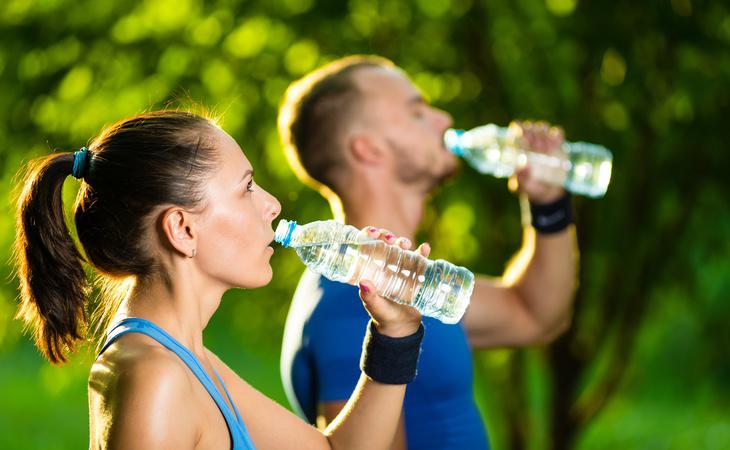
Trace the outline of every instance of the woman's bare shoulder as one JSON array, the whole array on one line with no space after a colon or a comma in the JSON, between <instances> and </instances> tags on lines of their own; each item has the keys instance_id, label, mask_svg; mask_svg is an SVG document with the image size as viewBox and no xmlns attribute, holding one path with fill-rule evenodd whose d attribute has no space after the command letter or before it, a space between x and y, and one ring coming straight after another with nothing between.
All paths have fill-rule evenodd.
<instances>
[{"instance_id":1,"label":"woman's bare shoulder","mask_svg":"<svg viewBox=\"0 0 730 450\"><path fill-rule=\"evenodd\" d=\"M92 414L103 419L103 423L96 424L108 435L103 440L132 443L127 439L135 439L136 444L154 444L175 442L195 440L197 431L194 408L188 408L193 397L188 369L176 355L145 336L126 335L110 346L93 364L89 379L89 397Z\"/></svg>"},{"instance_id":2,"label":"woman's bare shoulder","mask_svg":"<svg viewBox=\"0 0 730 450\"><path fill-rule=\"evenodd\" d=\"M91 369L90 382L101 383L103 387L119 389L123 387L148 388L163 384L179 388L189 387L188 369L178 356L147 336L130 334L120 338L115 342L96 360Z\"/></svg>"}]
</instances>

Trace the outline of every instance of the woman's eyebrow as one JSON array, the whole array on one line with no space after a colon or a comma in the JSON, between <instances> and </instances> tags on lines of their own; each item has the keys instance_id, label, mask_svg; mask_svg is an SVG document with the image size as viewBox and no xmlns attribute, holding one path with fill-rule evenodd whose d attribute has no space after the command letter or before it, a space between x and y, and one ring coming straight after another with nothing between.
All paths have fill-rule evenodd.
<instances>
[{"instance_id":1,"label":"woman's eyebrow","mask_svg":"<svg viewBox=\"0 0 730 450\"><path fill-rule=\"evenodd\" d=\"M252 178L254 174L254 171L251 169L249 169L245 171L241 179L240 179L238 184L239 184L245 180L248 175L249 177L249 174Z\"/></svg>"}]
</instances>

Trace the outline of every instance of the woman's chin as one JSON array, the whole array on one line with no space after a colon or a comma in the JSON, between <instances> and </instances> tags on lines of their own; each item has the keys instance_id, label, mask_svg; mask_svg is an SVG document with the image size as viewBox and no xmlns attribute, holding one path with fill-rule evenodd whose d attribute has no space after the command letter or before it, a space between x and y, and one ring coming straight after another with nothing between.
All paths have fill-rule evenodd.
<instances>
[{"instance_id":1,"label":"woman's chin","mask_svg":"<svg viewBox=\"0 0 730 450\"><path fill-rule=\"evenodd\" d=\"M273 277L273 272L270 265L267 270L259 275L254 279L248 279L243 282L237 284L238 287L246 289L254 289L266 286L270 283Z\"/></svg>"}]
</instances>

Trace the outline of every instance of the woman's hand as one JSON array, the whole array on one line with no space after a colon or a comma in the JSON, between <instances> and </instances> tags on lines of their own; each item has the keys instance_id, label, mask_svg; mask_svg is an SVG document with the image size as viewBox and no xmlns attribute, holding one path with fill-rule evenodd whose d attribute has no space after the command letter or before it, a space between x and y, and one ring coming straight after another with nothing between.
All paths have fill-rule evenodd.
<instances>
[{"instance_id":1,"label":"woman's hand","mask_svg":"<svg viewBox=\"0 0 730 450\"><path fill-rule=\"evenodd\" d=\"M379 333L392 337L401 337L411 335L417 331L421 321L421 315L415 308L388 300L378 295L372 282L368 280L360 280L360 296L365 308L372 318ZM408 251L412 246L411 240L402 237L398 238L388 230L371 227L367 227L362 230L370 239L380 239L388 244L397 246ZM417 248L416 252L425 257L430 253L430 246L425 242Z\"/></svg>"}]
</instances>

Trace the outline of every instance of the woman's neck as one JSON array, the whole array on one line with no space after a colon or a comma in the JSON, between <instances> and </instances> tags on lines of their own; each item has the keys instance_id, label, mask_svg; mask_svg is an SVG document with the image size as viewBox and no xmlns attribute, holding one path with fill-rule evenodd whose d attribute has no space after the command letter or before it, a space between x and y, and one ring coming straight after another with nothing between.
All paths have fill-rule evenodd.
<instances>
[{"instance_id":1,"label":"woman's neck","mask_svg":"<svg viewBox=\"0 0 730 450\"><path fill-rule=\"evenodd\" d=\"M197 355L202 355L204 351L203 338L203 331L213 314L219 306L222 293L216 294L213 289L201 290L199 284L192 279L178 278L185 281L177 282L156 278L137 283L127 298L120 307L119 316L138 317L151 321L162 328Z\"/></svg>"}]
</instances>

